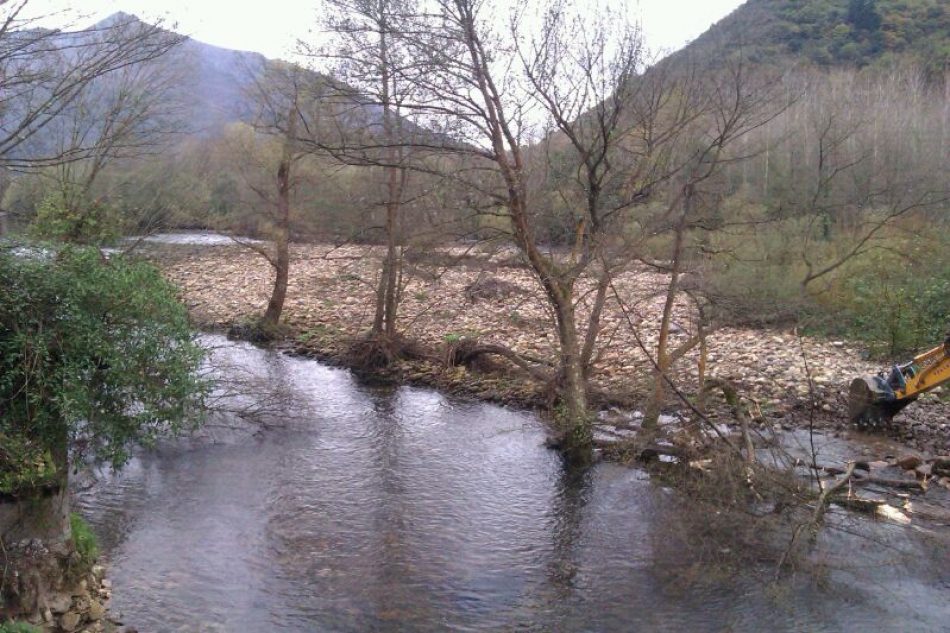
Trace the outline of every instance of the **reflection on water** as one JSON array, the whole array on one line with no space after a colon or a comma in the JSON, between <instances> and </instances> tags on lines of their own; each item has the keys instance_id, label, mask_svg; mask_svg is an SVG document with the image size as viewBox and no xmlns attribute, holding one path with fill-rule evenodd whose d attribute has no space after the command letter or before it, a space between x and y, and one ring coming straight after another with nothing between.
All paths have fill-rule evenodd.
<instances>
[{"instance_id":1,"label":"reflection on water","mask_svg":"<svg viewBox=\"0 0 950 633\"><path fill-rule=\"evenodd\" d=\"M584 472L565 472L555 454L543 448L543 431L533 416L479 403L453 401L430 391L409 388L385 389L361 387L348 373L210 337L222 354L293 390L295 403L279 428L226 444L173 446L142 456L80 497L79 505L94 525L111 565L115 608L140 631L687 631L800 631L939 630L946 607L947 578L917 577L902 581L881 562L867 600L856 587L842 596L802 583L779 596L750 581L709 582L685 589L656 572L678 566L677 553L662 547L665 526L652 521L669 493L649 482L642 472L606 464Z\"/></svg>"}]
</instances>

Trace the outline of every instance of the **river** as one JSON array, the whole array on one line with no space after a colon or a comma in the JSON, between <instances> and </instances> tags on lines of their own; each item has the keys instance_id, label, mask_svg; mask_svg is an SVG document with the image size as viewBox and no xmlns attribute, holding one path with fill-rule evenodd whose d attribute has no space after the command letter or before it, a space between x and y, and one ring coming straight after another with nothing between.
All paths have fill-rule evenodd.
<instances>
[{"instance_id":1,"label":"river","mask_svg":"<svg viewBox=\"0 0 950 633\"><path fill-rule=\"evenodd\" d=\"M902 555L865 537L886 540L904 528L875 523L862 537L835 536L837 550L852 558L855 568L830 571L822 585L806 574L773 588L756 574L688 583L680 582L685 556L668 542L671 493L635 469L604 463L582 473L567 474L556 454L543 447L543 426L534 415L477 402L454 400L427 389L365 387L348 372L209 335L217 359L280 389L293 403L266 412L264 432L208 432L200 441L171 442L136 456L122 472L102 475L95 485L78 495L77 505L98 534L114 588L112 609L141 632L592 631L945 631L950 618L950 570L911 537L900 536Z\"/></svg>"}]
</instances>

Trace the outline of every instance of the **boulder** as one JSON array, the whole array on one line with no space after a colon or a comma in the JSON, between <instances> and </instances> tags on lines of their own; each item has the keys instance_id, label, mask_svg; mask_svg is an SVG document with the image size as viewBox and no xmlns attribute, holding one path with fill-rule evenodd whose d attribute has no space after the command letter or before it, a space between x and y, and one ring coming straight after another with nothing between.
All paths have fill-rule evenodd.
<instances>
[{"instance_id":1,"label":"boulder","mask_svg":"<svg viewBox=\"0 0 950 633\"><path fill-rule=\"evenodd\" d=\"M55 593L46 597L46 605L53 614L62 614L68 611L72 605L72 598L69 594L59 593Z\"/></svg>"},{"instance_id":2,"label":"boulder","mask_svg":"<svg viewBox=\"0 0 950 633\"><path fill-rule=\"evenodd\" d=\"M933 458L931 463L933 474L944 476L950 476L950 457L944 456Z\"/></svg>"},{"instance_id":3,"label":"boulder","mask_svg":"<svg viewBox=\"0 0 950 633\"><path fill-rule=\"evenodd\" d=\"M81 620L81 615L73 611L69 611L62 616L60 620L60 626L62 630L68 633L76 629Z\"/></svg>"}]
</instances>

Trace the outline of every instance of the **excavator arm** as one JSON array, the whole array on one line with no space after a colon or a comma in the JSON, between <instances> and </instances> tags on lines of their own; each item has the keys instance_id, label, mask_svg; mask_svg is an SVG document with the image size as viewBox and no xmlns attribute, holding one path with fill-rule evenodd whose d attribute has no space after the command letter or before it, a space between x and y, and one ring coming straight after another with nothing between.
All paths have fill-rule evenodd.
<instances>
[{"instance_id":1,"label":"excavator arm","mask_svg":"<svg viewBox=\"0 0 950 633\"><path fill-rule=\"evenodd\" d=\"M903 365L896 365L886 374L882 372L876 375L860 377L852 382L849 394L849 415L852 422L860 426L875 426L889 422L896 413L915 400L922 394L950 381L950 335L944 344L917 356L910 362Z\"/></svg>"}]
</instances>

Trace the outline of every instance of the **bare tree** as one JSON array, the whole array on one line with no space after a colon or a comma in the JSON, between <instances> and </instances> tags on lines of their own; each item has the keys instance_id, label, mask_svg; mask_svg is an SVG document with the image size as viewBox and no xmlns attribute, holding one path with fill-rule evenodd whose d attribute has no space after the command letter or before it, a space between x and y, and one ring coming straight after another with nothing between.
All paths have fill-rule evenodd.
<instances>
[{"instance_id":1,"label":"bare tree","mask_svg":"<svg viewBox=\"0 0 950 633\"><path fill-rule=\"evenodd\" d=\"M178 44L183 37L165 31L160 25L145 24L132 16L120 14L110 21L82 30L40 28L34 19L23 18L29 0L4 2L0 8L0 164L7 169L19 171L83 159L95 154L97 146L101 147L101 135L95 135L84 142L66 147L43 136L42 131L63 118L69 108L76 104L92 83L102 77L158 59Z\"/></svg>"},{"instance_id":2,"label":"bare tree","mask_svg":"<svg viewBox=\"0 0 950 633\"><path fill-rule=\"evenodd\" d=\"M269 62L263 67L250 67L245 70L250 77L249 92L258 109L250 126L237 126L226 142L240 157L233 165L248 189L252 191L257 200L249 205L257 210L260 203L264 208L254 214L266 218L266 234L273 242L273 247L256 241L233 237L235 241L262 256L274 270L274 281L266 310L250 333L253 338L270 338L274 336L280 323L289 283L291 262L290 245L293 222L294 194L300 183L298 167L309 153L300 149L298 138L302 127L314 128L319 122L307 120L308 114L320 108L319 88L305 79L306 72L297 66L278 62ZM269 171L274 177L261 177Z\"/></svg>"},{"instance_id":3,"label":"bare tree","mask_svg":"<svg viewBox=\"0 0 950 633\"><path fill-rule=\"evenodd\" d=\"M760 124L755 113L758 105L740 72L732 85L707 79L696 65L647 67L637 30L624 26L622 15L594 15L561 1L546 5L541 13L541 36L529 41L521 22L533 19L526 4L517 6L508 29L499 29L488 4L463 0L442 0L427 26L414 29L415 58L431 68L421 79L432 114L453 120L463 149L487 162L499 185L496 190L479 181L479 191L492 197L510 223L511 237L538 281L552 313L559 346L555 387L560 405L558 414L566 453L580 458L589 452L591 434L587 381L611 275L636 258L639 238L683 224L682 209L692 205L697 185L717 171L723 146L741 131ZM547 248L538 228L555 211L550 191L573 223L573 249L567 255ZM578 311L578 283L594 266L594 298L585 328ZM650 217L645 203L668 200L660 217ZM539 118L550 122L548 134L534 134Z\"/></svg>"},{"instance_id":4,"label":"bare tree","mask_svg":"<svg viewBox=\"0 0 950 633\"><path fill-rule=\"evenodd\" d=\"M726 63L723 69L699 68L703 77L700 101L692 111L696 115L682 132L682 140L672 161L677 170L670 180L665 207L657 221L660 229L672 234L669 261L657 267L669 275L657 336L654 390L645 414L644 428L655 428L666 396L669 373L674 363L696 346L703 345L711 327L705 322L704 303L709 299L699 294L700 288L694 288L689 297L700 316L695 333L675 348L671 348L671 333L675 303L683 294L682 278L687 271L692 235L726 229L730 222L716 218L719 202L726 188L721 176L726 167L733 163L747 160L758 151L740 142L784 112L785 105L775 97L779 79L768 73L750 68L740 55ZM699 393L704 392L704 385L699 385Z\"/></svg>"},{"instance_id":5,"label":"bare tree","mask_svg":"<svg viewBox=\"0 0 950 633\"><path fill-rule=\"evenodd\" d=\"M371 364L387 364L402 354L398 322L399 305L404 284L404 255L407 247L403 211L407 201L412 155L412 134L422 130L407 121L411 114L403 107L414 95L415 77L423 68L408 57L404 37L408 19L417 12L411 0L329 0L322 26L332 35L332 45L318 48L302 44L302 50L333 73L335 81L325 83L332 94L324 106L333 113L335 134L307 135L307 142L345 164L363 168L370 174L379 174L382 185L380 206L383 210L382 231L385 250L376 285L376 304L371 329L366 339L358 342L359 354Z\"/></svg>"}]
</instances>

